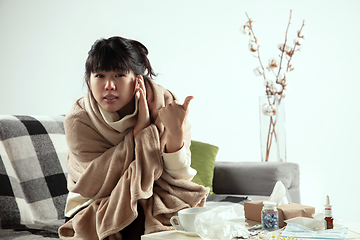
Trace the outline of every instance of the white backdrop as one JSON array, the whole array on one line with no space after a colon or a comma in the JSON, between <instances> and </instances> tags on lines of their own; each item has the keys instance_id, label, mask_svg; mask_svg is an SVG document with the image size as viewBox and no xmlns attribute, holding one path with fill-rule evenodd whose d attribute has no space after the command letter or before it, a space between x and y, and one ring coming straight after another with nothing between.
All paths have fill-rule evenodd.
<instances>
[{"instance_id":1,"label":"white backdrop","mask_svg":"<svg viewBox=\"0 0 360 240\"><path fill-rule=\"evenodd\" d=\"M286 100L286 117L288 161L298 163L301 171L301 187L302 203L313 206L322 211L326 195L330 195L335 217L348 221L357 221L358 201L360 197L358 184L359 166L360 109L357 98L360 87L360 80L358 71L360 48L358 43L360 19L358 14L360 0L329 1L321 0L286 1L192 0L172 1L168 0L98 1L0 0L0 7L0 114L45 114L50 115L65 114L77 98L83 95L85 88L83 84L84 64L89 49L96 39L118 35L139 40L147 46L150 52L149 57L155 70L159 75L156 81L175 92L182 101L189 94L196 98L191 102L189 120L193 126L192 133L193 139L217 145L220 149L217 161L260 161L258 97L264 93L262 78L254 76L253 69L259 65L248 49L248 38L238 30L247 20L245 12L257 23L256 33L260 42L263 63L278 55L277 45L283 42L290 10L294 13L288 36L291 41L305 18L306 41L302 50L294 55L295 70L289 83L289 91Z\"/></svg>"}]
</instances>

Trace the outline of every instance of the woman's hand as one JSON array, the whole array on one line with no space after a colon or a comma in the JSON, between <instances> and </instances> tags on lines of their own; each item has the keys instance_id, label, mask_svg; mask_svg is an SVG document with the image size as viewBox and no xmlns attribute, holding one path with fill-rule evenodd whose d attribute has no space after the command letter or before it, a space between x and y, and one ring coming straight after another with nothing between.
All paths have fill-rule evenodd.
<instances>
[{"instance_id":1,"label":"woman's hand","mask_svg":"<svg viewBox=\"0 0 360 240\"><path fill-rule=\"evenodd\" d=\"M148 126L149 126L150 122L150 118L148 106L146 98L146 90L144 81L143 76L139 75L136 81L137 81L135 89L135 95L137 91L138 93L139 91L140 95L138 106L138 118L133 131L134 137L142 130Z\"/></svg>"},{"instance_id":2,"label":"woman's hand","mask_svg":"<svg viewBox=\"0 0 360 240\"><path fill-rule=\"evenodd\" d=\"M193 98L192 96L188 96L185 100L183 104L179 104L175 101L169 104L163 108L159 111L159 117L161 121L166 129L166 140L165 151L168 153L175 152L181 149L183 145L184 139L184 129L183 129L188 113L188 107L190 102Z\"/></svg>"}]
</instances>

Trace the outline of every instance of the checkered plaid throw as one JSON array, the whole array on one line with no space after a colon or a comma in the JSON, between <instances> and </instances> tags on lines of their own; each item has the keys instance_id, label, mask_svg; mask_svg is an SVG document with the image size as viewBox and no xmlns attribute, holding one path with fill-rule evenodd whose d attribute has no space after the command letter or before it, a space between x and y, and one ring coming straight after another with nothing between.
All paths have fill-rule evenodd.
<instances>
[{"instance_id":1,"label":"checkered plaid throw","mask_svg":"<svg viewBox=\"0 0 360 240\"><path fill-rule=\"evenodd\" d=\"M64 117L60 116L52 118L45 116L14 116L6 115L0 117L0 227L2 229L44 229L50 231L56 232L58 227L64 222L64 210L68 191L66 182L67 172L65 164L67 149L63 124Z\"/></svg>"}]
</instances>

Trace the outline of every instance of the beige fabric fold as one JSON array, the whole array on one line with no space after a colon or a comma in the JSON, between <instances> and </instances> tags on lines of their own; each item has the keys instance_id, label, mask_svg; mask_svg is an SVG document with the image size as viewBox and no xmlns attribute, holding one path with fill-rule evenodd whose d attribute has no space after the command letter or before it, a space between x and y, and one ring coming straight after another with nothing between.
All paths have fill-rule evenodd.
<instances>
[{"instance_id":1,"label":"beige fabric fold","mask_svg":"<svg viewBox=\"0 0 360 240\"><path fill-rule=\"evenodd\" d=\"M65 119L65 130L69 148L69 152L66 164L69 172L68 179L68 187L70 191L95 200L92 204L77 214L69 221L59 228L59 234L62 239L84 239L88 240L107 239L123 239L118 233L137 218L137 203L141 204L145 215L145 233L149 233L173 229L169 221L170 217L176 215L179 210L184 208L204 206L209 189L186 180L174 179L163 168L162 153L165 145L164 132L166 131L157 116L160 109L174 100L175 96L167 90L151 81L146 81L147 100L151 114L151 124L133 137L132 127L120 133L108 125L104 120L95 101L88 95L78 100ZM186 123L185 146L190 156L190 125Z\"/></svg>"}]
</instances>

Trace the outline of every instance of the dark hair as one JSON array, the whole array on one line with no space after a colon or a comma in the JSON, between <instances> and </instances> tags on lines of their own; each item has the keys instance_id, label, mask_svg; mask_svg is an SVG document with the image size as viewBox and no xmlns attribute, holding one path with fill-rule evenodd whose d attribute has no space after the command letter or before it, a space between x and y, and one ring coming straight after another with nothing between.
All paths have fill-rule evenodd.
<instances>
[{"instance_id":1,"label":"dark hair","mask_svg":"<svg viewBox=\"0 0 360 240\"><path fill-rule=\"evenodd\" d=\"M105 71L116 71L120 70L126 73L133 71L135 76L142 75L146 79L156 76L152 68L149 60L147 56L148 54L148 50L144 45L137 41L116 36L106 39L100 39L95 42L88 53L88 56L85 65L85 80L88 87L89 87L89 81L91 73L94 73L100 70Z\"/></svg>"}]
</instances>

